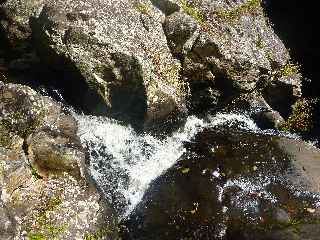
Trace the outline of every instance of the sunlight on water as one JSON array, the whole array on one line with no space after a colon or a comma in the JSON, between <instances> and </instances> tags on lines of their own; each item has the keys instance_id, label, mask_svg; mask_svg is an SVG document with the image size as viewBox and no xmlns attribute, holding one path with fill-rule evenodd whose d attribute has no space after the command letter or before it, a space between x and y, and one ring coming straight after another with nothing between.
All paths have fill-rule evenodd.
<instances>
[{"instance_id":1,"label":"sunlight on water","mask_svg":"<svg viewBox=\"0 0 320 240\"><path fill-rule=\"evenodd\" d=\"M189 141L203 128L208 127L217 126L234 122L242 128L256 130L257 128L252 120L244 116L235 114L216 114L218 115L208 117L206 121L190 116L181 128L170 136L161 140L149 134L138 134L129 126L122 125L118 122L105 117L99 117L80 115L75 115L79 125L79 136L83 144L88 148L90 155L90 173L104 195L117 211L123 217L129 214L141 200L145 191L151 182L174 164L181 156L185 151L184 142Z\"/></svg>"}]
</instances>

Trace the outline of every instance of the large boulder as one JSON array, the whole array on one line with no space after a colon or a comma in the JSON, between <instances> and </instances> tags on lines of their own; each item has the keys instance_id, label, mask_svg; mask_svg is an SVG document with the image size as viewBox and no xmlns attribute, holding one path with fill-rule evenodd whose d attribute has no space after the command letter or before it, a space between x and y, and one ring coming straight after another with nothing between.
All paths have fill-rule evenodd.
<instances>
[{"instance_id":1,"label":"large boulder","mask_svg":"<svg viewBox=\"0 0 320 240\"><path fill-rule=\"evenodd\" d=\"M282 111L287 114L286 110L301 93L301 77L296 70L296 66L290 64L290 56L284 45L274 32L264 13L260 0L214 1L170 0L166 2L176 3L181 9L166 17L164 28L172 52L182 60L182 74L185 82L189 82L192 94L192 108L198 109L204 101L197 101L197 92L201 92L201 97L207 99L211 105L216 105L221 100L227 99L242 92L249 92L265 86L264 96L268 103L278 111ZM203 89L208 89L205 93Z\"/></svg>"},{"instance_id":2,"label":"large boulder","mask_svg":"<svg viewBox=\"0 0 320 240\"><path fill-rule=\"evenodd\" d=\"M35 168L31 168L28 164L24 155L19 155L9 150L0 148L0 214L1 218L0 239L83 239L96 237L100 239L112 239L114 235L114 227L116 223L111 210L101 198L95 187L84 179L77 179L66 172L58 175L52 173L45 177L40 175Z\"/></svg>"},{"instance_id":3,"label":"large boulder","mask_svg":"<svg viewBox=\"0 0 320 240\"><path fill-rule=\"evenodd\" d=\"M77 130L77 123L73 117L65 113L62 105L57 103L50 98L42 96L30 88L22 85L8 84L4 84L0 82L0 145L8 149L22 149L30 156L29 160L31 164L43 170L61 170L73 172L77 175L81 175L81 171L83 171L85 159L85 153L76 134Z\"/></svg>"},{"instance_id":4,"label":"large boulder","mask_svg":"<svg viewBox=\"0 0 320 240\"><path fill-rule=\"evenodd\" d=\"M54 68L61 70L61 68L69 69L70 79L76 78L78 82L74 84L74 91L79 91L79 81L85 81L88 89L82 91L82 96L78 96L78 103L87 107L90 111L98 113L110 112L119 117L120 113L134 119L150 121L164 118L174 111L184 111L184 97L187 91L179 80L180 63L173 58L167 44L161 23L163 16L160 11L153 7L148 0L140 1L112 1L107 4L103 1L92 0L88 1L45 1L7 1L3 6L10 16L15 12L19 18L25 19L22 22L31 20L32 32L40 57ZM17 9L28 9L20 15Z\"/></svg>"},{"instance_id":5,"label":"large boulder","mask_svg":"<svg viewBox=\"0 0 320 240\"><path fill-rule=\"evenodd\" d=\"M115 239L116 218L113 211L103 199L91 180L85 167L86 151L81 145L77 135L77 124L74 118L59 104L48 97L43 96L26 86L11 84L4 84L0 81L0 220L0 239L91 239L95 238L104 239Z\"/></svg>"},{"instance_id":6,"label":"large boulder","mask_svg":"<svg viewBox=\"0 0 320 240\"><path fill-rule=\"evenodd\" d=\"M241 131L222 126L206 129L201 132L190 142L186 143L187 151L174 166L153 182L146 192L142 201L128 219L123 221L123 234L126 239L239 239L245 240L254 239L282 240L286 239L318 239L320 210L319 205L319 183L320 153L319 149L298 140Z\"/></svg>"},{"instance_id":7,"label":"large boulder","mask_svg":"<svg viewBox=\"0 0 320 240\"><path fill-rule=\"evenodd\" d=\"M185 104L195 111L221 105L220 103L243 92L250 92L258 89L270 106L284 117L289 115L290 106L300 94L301 77L295 66L290 63L290 56L280 39L276 36L263 12L260 0L231 1L147 0L132 1L124 0L113 0L107 4L101 0L77 1L73 0L63 1L36 0L30 1L21 1L7 0L1 7L4 14L2 21L7 37L14 42L23 42L32 35L33 39L31 50L35 46L40 57L49 67L64 73L61 77L54 80L67 89L74 102L88 111L101 114L107 114L133 122L151 122L164 119L176 113L185 111Z\"/></svg>"}]
</instances>

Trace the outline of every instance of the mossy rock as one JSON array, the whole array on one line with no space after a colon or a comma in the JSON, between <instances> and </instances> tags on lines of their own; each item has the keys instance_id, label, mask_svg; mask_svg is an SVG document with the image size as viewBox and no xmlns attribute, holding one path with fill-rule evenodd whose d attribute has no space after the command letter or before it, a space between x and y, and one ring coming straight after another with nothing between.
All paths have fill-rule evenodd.
<instances>
[{"instance_id":1,"label":"mossy rock","mask_svg":"<svg viewBox=\"0 0 320 240\"><path fill-rule=\"evenodd\" d=\"M285 123L280 126L279 127L280 130L291 132L300 133L309 133L313 131L314 129L319 127L320 119L319 111L320 107L320 100L318 99L303 99L305 98L298 100L292 107L292 113L291 115Z\"/></svg>"}]
</instances>

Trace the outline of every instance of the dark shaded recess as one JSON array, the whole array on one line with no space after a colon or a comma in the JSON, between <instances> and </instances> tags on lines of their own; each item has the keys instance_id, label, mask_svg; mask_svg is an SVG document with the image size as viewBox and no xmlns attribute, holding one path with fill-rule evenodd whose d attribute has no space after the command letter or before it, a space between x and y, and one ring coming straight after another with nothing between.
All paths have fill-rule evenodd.
<instances>
[{"instance_id":1,"label":"dark shaded recess","mask_svg":"<svg viewBox=\"0 0 320 240\"><path fill-rule=\"evenodd\" d=\"M45 8L40 15L40 20L35 18L30 18L30 26L34 34L22 43L23 48L18 50L13 46L11 46L8 40L4 29L0 29L0 36L1 46L7 66L13 61L24 59L25 54L33 53L35 49L40 60L28 61L26 68L20 69L9 67L8 78L11 82L27 85L37 90L43 94L51 96L55 99L73 107L77 110L88 114L103 115L111 117L131 124L138 129L142 129L145 115L147 110L147 99L145 90L140 73L142 72L141 67L135 60L125 56L114 56L115 60L119 65L124 79L121 83L114 81L107 68L103 77L106 81L110 80L111 96L111 102L112 108L108 107L104 100L98 92L97 86L91 85L87 83L86 78L73 61L66 56L57 54L50 46L50 41L40 28L45 27L47 31L53 31L52 24L48 17L49 10ZM65 39L72 41L73 34L69 34L69 39ZM5 19L5 13L0 17Z\"/></svg>"},{"instance_id":2,"label":"dark shaded recess","mask_svg":"<svg viewBox=\"0 0 320 240\"><path fill-rule=\"evenodd\" d=\"M7 38L5 30L2 25L1 23L0 26L0 57L4 58L5 52L9 47L9 42ZM3 12L1 8L0 9L0 19L3 19L5 15L5 13ZM3 3L5 2L0 0L0 4ZM2 55L3 53L3 56L1 56Z\"/></svg>"},{"instance_id":3,"label":"dark shaded recess","mask_svg":"<svg viewBox=\"0 0 320 240\"><path fill-rule=\"evenodd\" d=\"M104 114L107 110L102 98L99 94L88 86L83 75L71 60L57 54L54 50L50 48L50 40L45 35L39 34L44 31L38 31L35 29L43 27L37 19L31 17L29 21L32 31L39 33L32 36L32 42L41 60L40 64L35 68L42 69L37 73L40 73L39 80L46 86L52 87L58 90L66 101L74 107L87 113L93 113L99 115ZM51 22L46 21L46 12L42 11L40 18L45 22L42 24L47 24L47 30L51 32Z\"/></svg>"},{"instance_id":4,"label":"dark shaded recess","mask_svg":"<svg viewBox=\"0 0 320 240\"><path fill-rule=\"evenodd\" d=\"M106 69L103 79L110 84L111 102L112 107L111 112L111 116L116 119L131 123L137 130L142 130L145 116L146 116L148 106L147 103L147 96L146 91L143 80L143 70L139 60L132 56L127 55L122 53L114 53L112 57L116 64L116 68L120 69L122 79L118 81L111 69Z\"/></svg>"},{"instance_id":5,"label":"dark shaded recess","mask_svg":"<svg viewBox=\"0 0 320 240\"><path fill-rule=\"evenodd\" d=\"M37 90L43 94L54 98L55 100L64 102L66 104L73 106L76 110L85 112L86 113L90 113L103 114L106 110L105 104L103 102L101 97L95 92L88 87L83 77L76 67L65 59L64 59L57 65L62 67L58 70L41 62L30 65L26 72L22 71L12 70L9 71L9 75L10 81L21 84L27 85Z\"/></svg>"},{"instance_id":6,"label":"dark shaded recess","mask_svg":"<svg viewBox=\"0 0 320 240\"><path fill-rule=\"evenodd\" d=\"M168 0L151 0L152 4L162 11L165 15L170 15L175 12L178 11L179 11L179 6L176 4Z\"/></svg>"},{"instance_id":7,"label":"dark shaded recess","mask_svg":"<svg viewBox=\"0 0 320 240\"><path fill-rule=\"evenodd\" d=\"M9 47L9 43L6 37L5 31L4 30L1 24L0 26L0 41L1 51L2 51L8 48Z\"/></svg>"},{"instance_id":8,"label":"dark shaded recess","mask_svg":"<svg viewBox=\"0 0 320 240\"><path fill-rule=\"evenodd\" d=\"M318 38L319 8L317 7L315 2L296 0L265 0L266 4L267 14L274 25L274 29L290 50L291 55L293 59L302 65L303 75L312 81L304 81L303 92L305 96L320 96L320 70L319 66L320 52L320 46Z\"/></svg>"},{"instance_id":9,"label":"dark shaded recess","mask_svg":"<svg viewBox=\"0 0 320 240\"><path fill-rule=\"evenodd\" d=\"M264 88L262 93L264 98L267 102L272 108L272 109L277 111L282 114L281 115L282 117L287 118L291 115L292 112L291 107L295 102L297 99L294 97L293 90L292 86L288 86L288 85L284 83L279 82L276 84L271 84Z\"/></svg>"},{"instance_id":10,"label":"dark shaded recess","mask_svg":"<svg viewBox=\"0 0 320 240\"><path fill-rule=\"evenodd\" d=\"M105 94L104 88L97 83L89 83L92 77L85 72L81 71L81 62L74 62L67 56L57 54L55 50L50 48L51 40L46 36L45 31L49 32L54 31L54 24L50 19L51 9L44 8L38 19L30 19L30 24L34 33L34 37L37 51L40 57L44 62L63 77L62 79L55 79L58 84L58 89L61 89L64 95L68 97L73 105L80 106L85 112L97 115L106 115L125 122L130 123L136 128L142 128L143 123L147 108L147 99L142 76L142 69L137 59L121 53L114 53L112 57L115 63L115 67L119 69L121 74L121 79L117 78L111 68L107 66L97 66L97 71L103 73L102 79L107 82L110 96L106 96L111 103L109 107L100 94ZM79 29L71 28L66 32L63 40L65 45L77 43L84 44L92 47L92 51L99 51L100 49L96 40L84 34Z\"/></svg>"},{"instance_id":11,"label":"dark shaded recess","mask_svg":"<svg viewBox=\"0 0 320 240\"><path fill-rule=\"evenodd\" d=\"M289 156L279 148L276 137L267 136L235 130L236 126L220 126L216 128L206 129L200 133L190 142L186 144L187 151L172 168L151 183L142 200L129 217L120 223L121 239L128 240L148 240L181 239L214 240L216 235L225 223L228 227L225 240L278 239L274 233L278 230L284 233L285 231L281 224L277 225L280 212L287 218L286 207L291 210L290 215L291 219L310 218L305 216L304 208L313 204L313 199L309 196L295 196L291 190L291 186L283 177L291 165ZM246 178L251 184L263 184L258 176L263 176L269 179L270 183L263 190L277 198L278 202L273 202L263 194L257 194L253 191L250 192L240 184L235 183L228 186L223 185L229 180ZM216 179L213 174L215 170L225 174ZM270 234L271 238L264 238L265 233ZM227 211L223 212L223 206L227 206ZM219 199L223 187L221 202ZM259 218L265 219L260 223ZM256 166L256 171L251 170Z\"/></svg>"},{"instance_id":12,"label":"dark shaded recess","mask_svg":"<svg viewBox=\"0 0 320 240\"><path fill-rule=\"evenodd\" d=\"M187 120L188 112L186 109L181 109L181 111L175 110L173 111L168 115L163 118L158 119L145 123L144 128L142 129L144 133L153 135L160 139L165 139L169 136L178 131L182 127L180 126L184 126Z\"/></svg>"},{"instance_id":13,"label":"dark shaded recess","mask_svg":"<svg viewBox=\"0 0 320 240\"><path fill-rule=\"evenodd\" d=\"M233 86L232 82L223 76L218 74L216 77L214 82L206 81L192 81L190 84L190 91L191 95L188 100L188 108L191 114L205 114L209 109L212 113L223 109L229 102L241 93Z\"/></svg>"}]
</instances>

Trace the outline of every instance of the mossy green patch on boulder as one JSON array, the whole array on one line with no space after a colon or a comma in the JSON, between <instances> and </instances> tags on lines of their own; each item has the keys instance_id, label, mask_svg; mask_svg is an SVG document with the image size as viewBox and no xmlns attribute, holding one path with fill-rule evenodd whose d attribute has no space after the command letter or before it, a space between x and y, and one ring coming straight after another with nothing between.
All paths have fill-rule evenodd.
<instances>
[{"instance_id":1,"label":"mossy green patch on boulder","mask_svg":"<svg viewBox=\"0 0 320 240\"><path fill-rule=\"evenodd\" d=\"M318 99L303 99L305 98L298 100L292 107L292 113L291 115L286 122L279 127L280 130L299 133L304 133L311 132L318 124L319 126L319 117L317 113L318 110L320 106L320 100Z\"/></svg>"},{"instance_id":2,"label":"mossy green patch on boulder","mask_svg":"<svg viewBox=\"0 0 320 240\"><path fill-rule=\"evenodd\" d=\"M217 12L217 15L219 19L220 17L222 21L227 21L231 22L235 21L241 17L246 14L254 14L259 12L259 9L261 13L262 6L261 8L262 1L260 0L249 0L229 10L222 10Z\"/></svg>"}]
</instances>

